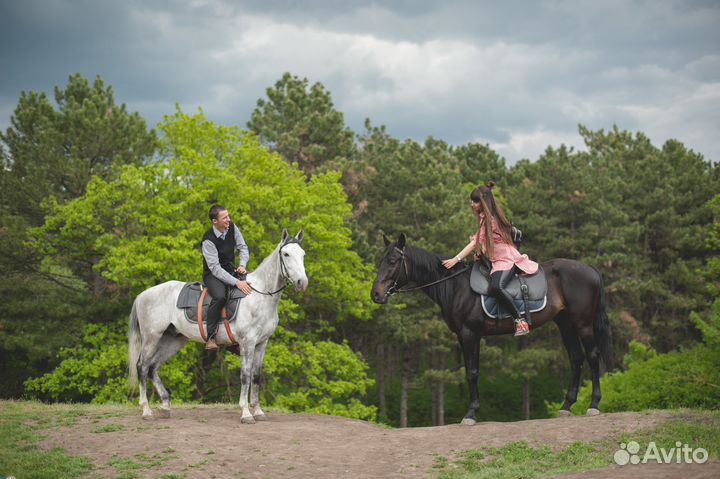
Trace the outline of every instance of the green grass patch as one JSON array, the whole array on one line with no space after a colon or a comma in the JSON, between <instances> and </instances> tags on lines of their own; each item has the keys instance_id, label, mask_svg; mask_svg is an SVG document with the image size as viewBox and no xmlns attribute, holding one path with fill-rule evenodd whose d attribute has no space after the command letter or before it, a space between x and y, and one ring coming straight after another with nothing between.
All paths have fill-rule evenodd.
<instances>
[{"instance_id":1,"label":"green grass patch","mask_svg":"<svg viewBox=\"0 0 720 479\"><path fill-rule=\"evenodd\" d=\"M634 441L640 444L640 455L644 454L650 442L654 442L657 448L663 448L668 451L679 443L689 445L692 449L702 448L706 449L710 458L720 458L720 412L678 412L677 417L651 430L642 430L591 443L575 442L556 451L545 445L534 447L523 441L507 444L501 447L491 447L467 450L459 453L456 459L452 461L443 456L436 456L433 471L437 479L537 478L569 473L587 471L612 465L614 453L620 449L620 444Z\"/></svg>"},{"instance_id":2,"label":"green grass patch","mask_svg":"<svg viewBox=\"0 0 720 479\"><path fill-rule=\"evenodd\" d=\"M114 432L121 431L125 429L125 425L119 424L110 423L105 425L95 428L90 432L95 433L101 433Z\"/></svg>"},{"instance_id":3,"label":"green grass patch","mask_svg":"<svg viewBox=\"0 0 720 479\"><path fill-rule=\"evenodd\" d=\"M486 478L499 479L529 478L595 469L607 465L607 460L602 451L590 444L579 442L572 443L562 450L555 452L548 446L531 447L525 440L508 444L499 448L490 448L474 449L462 452L454 463L445 465L436 460L436 467L444 470L437 477L441 479L482 479Z\"/></svg>"},{"instance_id":4,"label":"green grass patch","mask_svg":"<svg viewBox=\"0 0 720 479\"><path fill-rule=\"evenodd\" d=\"M161 452L151 455L142 453L134 455L132 459L116 455L112 456L107 462L107 465L113 467L119 474L117 477L124 479L133 479L140 476L137 471L145 469L150 469L164 465L167 461L173 457L166 449Z\"/></svg>"},{"instance_id":5,"label":"green grass patch","mask_svg":"<svg viewBox=\"0 0 720 479\"><path fill-rule=\"evenodd\" d=\"M92 470L93 466L87 458L69 456L60 448L44 451L40 450L37 445L43 438L42 431L50 428L72 424L85 413L81 410L75 409L71 406L57 407L28 402L0 401L0 475L34 479L76 478Z\"/></svg>"}]
</instances>

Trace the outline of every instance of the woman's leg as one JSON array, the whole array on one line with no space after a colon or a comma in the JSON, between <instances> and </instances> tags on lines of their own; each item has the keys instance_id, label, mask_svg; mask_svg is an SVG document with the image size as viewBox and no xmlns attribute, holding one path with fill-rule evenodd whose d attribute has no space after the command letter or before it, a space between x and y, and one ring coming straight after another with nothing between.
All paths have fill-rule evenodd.
<instances>
[{"instance_id":1,"label":"woman's leg","mask_svg":"<svg viewBox=\"0 0 720 479\"><path fill-rule=\"evenodd\" d=\"M514 275L516 267L514 265L511 269L504 271L497 271L491 274L491 278L490 291L495 297L511 314L515 320L520 319L520 313L512 298L505 288Z\"/></svg>"}]
</instances>

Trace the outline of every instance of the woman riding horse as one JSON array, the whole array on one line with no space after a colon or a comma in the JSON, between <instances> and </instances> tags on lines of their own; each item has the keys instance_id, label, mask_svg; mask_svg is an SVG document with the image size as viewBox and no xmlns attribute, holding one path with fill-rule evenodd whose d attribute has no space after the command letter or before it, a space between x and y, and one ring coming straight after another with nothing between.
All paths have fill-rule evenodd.
<instances>
[{"instance_id":1,"label":"woman riding horse","mask_svg":"<svg viewBox=\"0 0 720 479\"><path fill-rule=\"evenodd\" d=\"M492 267L489 293L493 295L513 316L515 323L515 336L519 336L529 334L529 326L525 319L521 319L520 313L511 296L505 288L510 281L519 270L527 274L535 274L538 270L538 264L519 252L511 239L511 224L506 218L502 210L495 200L492 190L494 183L489 181L486 186L477 187L471 194L471 205L473 212L477 217L478 225L478 232L471 239L467 246L453 258L443 261L444 267L451 269L474 249L478 259L483 254L491 261Z\"/></svg>"}]
</instances>

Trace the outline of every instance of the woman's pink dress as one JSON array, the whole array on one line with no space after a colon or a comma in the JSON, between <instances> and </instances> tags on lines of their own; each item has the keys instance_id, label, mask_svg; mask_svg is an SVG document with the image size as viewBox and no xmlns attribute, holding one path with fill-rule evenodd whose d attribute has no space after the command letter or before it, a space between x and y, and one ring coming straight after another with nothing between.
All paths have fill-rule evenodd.
<instances>
[{"instance_id":1,"label":"woman's pink dress","mask_svg":"<svg viewBox=\"0 0 720 479\"><path fill-rule=\"evenodd\" d=\"M515 245L506 243L502 237L497 223L494 217L492 219L492 226L494 253L493 257L489 258L492 264L491 274L497 271L505 271L510 269L515 265L525 273L530 274L537 272L539 266L526 255L519 252ZM484 246L485 236L485 225L483 224L480 233L479 243ZM475 239L478 240L476 233Z\"/></svg>"}]
</instances>

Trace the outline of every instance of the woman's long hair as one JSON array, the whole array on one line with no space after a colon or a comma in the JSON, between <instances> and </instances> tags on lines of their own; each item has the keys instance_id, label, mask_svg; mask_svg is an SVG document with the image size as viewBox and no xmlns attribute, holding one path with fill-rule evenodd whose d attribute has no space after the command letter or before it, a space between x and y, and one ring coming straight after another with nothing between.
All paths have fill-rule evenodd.
<instances>
[{"instance_id":1,"label":"woman's long hair","mask_svg":"<svg viewBox=\"0 0 720 479\"><path fill-rule=\"evenodd\" d=\"M478 240L476 243L476 253L480 255L480 244L479 242L480 234L484 224L485 230L485 253L491 260L494 255L494 246L491 217L496 219L503 240L509 244L512 244L511 233L511 226L498 204L496 202L492 190L495 183L491 181L484 185L473 190L470 196L472 201L481 205L481 211L474 211L478 216Z\"/></svg>"}]
</instances>

